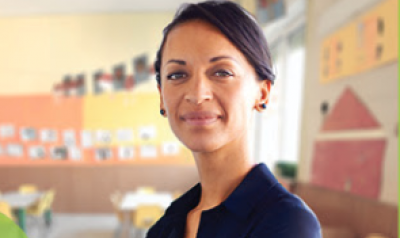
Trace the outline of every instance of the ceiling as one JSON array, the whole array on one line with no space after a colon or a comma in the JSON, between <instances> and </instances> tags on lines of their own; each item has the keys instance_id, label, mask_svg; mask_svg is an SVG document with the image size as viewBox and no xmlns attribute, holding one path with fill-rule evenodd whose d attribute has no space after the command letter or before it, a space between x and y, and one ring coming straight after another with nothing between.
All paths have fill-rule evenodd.
<instances>
[{"instance_id":1,"label":"ceiling","mask_svg":"<svg viewBox=\"0 0 400 238\"><path fill-rule=\"evenodd\" d=\"M179 6L181 4L185 2L198 2L198 0L129 0L10 0L0 0L0 17L13 16L32 16L37 15L70 14L104 13L137 12L168 12L175 11Z\"/></svg>"}]
</instances>

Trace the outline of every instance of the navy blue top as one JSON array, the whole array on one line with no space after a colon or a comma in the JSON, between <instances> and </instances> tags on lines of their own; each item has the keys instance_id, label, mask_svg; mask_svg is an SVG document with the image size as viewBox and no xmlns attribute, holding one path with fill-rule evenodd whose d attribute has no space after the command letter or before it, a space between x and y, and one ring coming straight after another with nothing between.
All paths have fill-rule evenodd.
<instances>
[{"instance_id":1,"label":"navy blue top","mask_svg":"<svg viewBox=\"0 0 400 238\"><path fill-rule=\"evenodd\" d=\"M226 200L219 205L211 209L202 212L197 235L198 238L292 238L321 238L320 224L314 213L311 210L300 198L290 193L282 186L278 182L269 170L266 165L261 163L254 167L246 176L240 184L229 196ZM186 193L172 203L163 216L148 232L147 238L183 238L185 230L187 213L197 206L201 195L201 185L197 184Z\"/></svg>"}]
</instances>

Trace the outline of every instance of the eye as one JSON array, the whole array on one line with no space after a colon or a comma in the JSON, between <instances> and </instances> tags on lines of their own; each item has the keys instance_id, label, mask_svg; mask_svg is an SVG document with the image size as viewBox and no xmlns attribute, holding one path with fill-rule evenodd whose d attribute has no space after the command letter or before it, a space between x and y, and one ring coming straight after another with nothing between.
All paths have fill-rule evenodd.
<instances>
[{"instance_id":1,"label":"eye","mask_svg":"<svg viewBox=\"0 0 400 238\"><path fill-rule=\"evenodd\" d=\"M230 72L226 70L219 70L215 72L214 75L218 77L227 77L232 76L234 75Z\"/></svg>"},{"instance_id":2,"label":"eye","mask_svg":"<svg viewBox=\"0 0 400 238\"><path fill-rule=\"evenodd\" d=\"M168 75L167 74L167 79L171 80L175 80L183 78L187 76L186 73L182 72L174 72L176 73L172 73Z\"/></svg>"}]
</instances>

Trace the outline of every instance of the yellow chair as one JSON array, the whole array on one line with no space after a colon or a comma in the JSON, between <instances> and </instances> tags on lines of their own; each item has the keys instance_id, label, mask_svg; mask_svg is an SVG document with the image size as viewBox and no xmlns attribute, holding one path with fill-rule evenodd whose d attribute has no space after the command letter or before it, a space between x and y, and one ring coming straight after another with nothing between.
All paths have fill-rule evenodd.
<instances>
[{"instance_id":1,"label":"yellow chair","mask_svg":"<svg viewBox=\"0 0 400 238\"><path fill-rule=\"evenodd\" d=\"M148 186L144 186L146 187L138 187L136 192L140 194L154 194L156 192L155 188Z\"/></svg>"},{"instance_id":2,"label":"yellow chair","mask_svg":"<svg viewBox=\"0 0 400 238\"><path fill-rule=\"evenodd\" d=\"M123 217L123 213L120 209L120 205L122 201L123 197L123 195L121 192L117 191L110 195L110 200L112 204L114 212L118 220L118 225L115 231L114 237L120 237L122 229L123 221L124 223Z\"/></svg>"},{"instance_id":3,"label":"yellow chair","mask_svg":"<svg viewBox=\"0 0 400 238\"><path fill-rule=\"evenodd\" d=\"M140 237L144 237L148 229L153 225L160 219L164 212L162 208L160 206L154 205L139 205L136 210L133 216L133 224L135 228L139 233L140 231Z\"/></svg>"},{"instance_id":4,"label":"yellow chair","mask_svg":"<svg viewBox=\"0 0 400 238\"><path fill-rule=\"evenodd\" d=\"M37 216L42 216L47 210L51 209L52 204L54 200L55 195L55 191L53 190L49 190L42 196L38 203L31 207L27 209L27 213L28 215Z\"/></svg>"},{"instance_id":5,"label":"yellow chair","mask_svg":"<svg viewBox=\"0 0 400 238\"><path fill-rule=\"evenodd\" d=\"M37 190L38 190L36 186L32 184L24 184L19 187L19 192L24 194L37 192Z\"/></svg>"},{"instance_id":6,"label":"yellow chair","mask_svg":"<svg viewBox=\"0 0 400 238\"><path fill-rule=\"evenodd\" d=\"M36 227L38 227L40 231L43 226L41 225L40 220L40 219L44 218L45 224L46 226L43 228L47 228L51 225L52 219L52 204L54 200L55 195L55 191L54 190L50 190L46 192L45 192L38 202L33 206L28 208L27 211L27 215L32 218L35 218L37 224ZM42 236L45 236L45 233L42 233ZM42 232L46 232L46 230L42 230Z\"/></svg>"},{"instance_id":7,"label":"yellow chair","mask_svg":"<svg viewBox=\"0 0 400 238\"><path fill-rule=\"evenodd\" d=\"M4 214L7 217L14 221L15 221L15 217L13 215L12 210L9 204L3 201L0 201L0 213Z\"/></svg>"}]
</instances>

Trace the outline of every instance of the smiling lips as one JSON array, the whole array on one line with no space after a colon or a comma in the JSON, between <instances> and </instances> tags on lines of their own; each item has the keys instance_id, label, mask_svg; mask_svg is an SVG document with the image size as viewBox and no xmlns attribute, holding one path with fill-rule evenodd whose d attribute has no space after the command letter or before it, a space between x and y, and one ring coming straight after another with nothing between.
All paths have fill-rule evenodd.
<instances>
[{"instance_id":1,"label":"smiling lips","mask_svg":"<svg viewBox=\"0 0 400 238\"><path fill-rule=\"evenodd\" d=\"M203 126L211 124L221 118L218 114L208 111L198 111L194 112L189 112L180 117L188 124L194 126Z\"/></svg>"}]
</instances>

